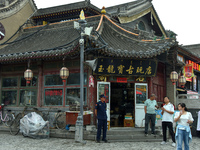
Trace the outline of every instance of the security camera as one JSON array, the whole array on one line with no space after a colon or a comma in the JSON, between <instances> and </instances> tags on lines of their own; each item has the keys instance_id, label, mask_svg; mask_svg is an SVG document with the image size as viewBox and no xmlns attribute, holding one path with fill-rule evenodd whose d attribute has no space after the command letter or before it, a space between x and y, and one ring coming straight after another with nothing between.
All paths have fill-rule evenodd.
<instances>
[{"instance_id":1,"label":"security camera","mask_svg":"<svg viewBox=\"0 0 200 150\"><path fill-rule=\"evenodd\" d=\"M84 43L84 39L80 39L79 42L80 45L83 45Z\"/></svg>"}]
</instances>

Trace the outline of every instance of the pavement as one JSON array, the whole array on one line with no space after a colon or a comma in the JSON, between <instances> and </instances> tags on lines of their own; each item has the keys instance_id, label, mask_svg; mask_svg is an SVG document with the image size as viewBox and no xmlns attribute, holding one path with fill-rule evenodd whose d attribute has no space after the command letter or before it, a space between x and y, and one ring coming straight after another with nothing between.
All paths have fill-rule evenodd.
<instances>
[{"instance_id":1,"label":"pavement","mask_svg":"<svg viewBox=\"0 0 200 150\"><path fill-rule=\"evenodd\" d=\"M14 136L7 133L1 133L0 136L0 150L170 150L177 149L171 146L171 142L169 142L165 145L160 145L160 142L114 142L106 143L100 142L102 143L95 143L97 142L87 140L85 144L77 143L72 139L55 138L43 139L35 139L27 137L24 137L21 135ZM200 138L196 137L192 137L194 138L190 144L190 150L200 150Z\"/></svg>"}]
</instances>

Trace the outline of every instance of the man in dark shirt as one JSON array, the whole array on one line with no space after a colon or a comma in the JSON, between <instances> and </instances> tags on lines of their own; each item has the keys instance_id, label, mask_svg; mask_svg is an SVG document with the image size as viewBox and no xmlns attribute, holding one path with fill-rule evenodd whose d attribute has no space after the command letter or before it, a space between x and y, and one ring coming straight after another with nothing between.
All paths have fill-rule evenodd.
<instances>
[{"instance_id":1,"label":"man in dark shirt","mask_svg":"<svg viewBox=\"0 0 200 150\"><path fill-rule=\"evenodd\" d=\"M95 115L97 116L98 122L97 137L97 143L101 142L100 141L101 133L102 126L103 128L103 136L102 141L107 142L106 137L107 125L107 121L106 106L105 97L103 93L101 96L100 94L100 97L101 101L97 102L95 108Z\"/></svg>"}]
</instances>

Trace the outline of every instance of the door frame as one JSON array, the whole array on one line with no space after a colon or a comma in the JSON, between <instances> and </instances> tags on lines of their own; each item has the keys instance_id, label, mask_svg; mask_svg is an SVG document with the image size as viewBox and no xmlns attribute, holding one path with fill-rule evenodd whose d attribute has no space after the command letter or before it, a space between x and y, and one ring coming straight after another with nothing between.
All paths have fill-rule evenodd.
<instances>
[{"instance_id":1,"label":"door frame","mask_svg":"<svg viewBox=\"0 0 200 150\"><path fill-rule=\"evenodd\" d=\"M110 82L103 82L99 81L101 82L97 82L97 103L100 99L100 95L103 94L106 96L107 104L106 102L107 109L106 113L107 113L108 129L111 127L110 126L110 96L111 86ZM106 94L105 92L105 89L102 89L100 90L99 85L108 85L108 91ZM102 90L103 90L104 90L103 92Z\"/></svg>"},{"instance_id":2,"label":"door frame","mask_svg":"<svg viewBox=\"0 0 200 150\"><path fill-rule=\"evenodd\" d=\"M144 105L143 103L139 104L137 104L137 96L136 92L137 88L137 85L145 85L146 87L146 96L145 101L148 97L148 84L146 83L135 83L135 127L144 127L145 112L144 111Z\"/></svg>"}]
</instances>

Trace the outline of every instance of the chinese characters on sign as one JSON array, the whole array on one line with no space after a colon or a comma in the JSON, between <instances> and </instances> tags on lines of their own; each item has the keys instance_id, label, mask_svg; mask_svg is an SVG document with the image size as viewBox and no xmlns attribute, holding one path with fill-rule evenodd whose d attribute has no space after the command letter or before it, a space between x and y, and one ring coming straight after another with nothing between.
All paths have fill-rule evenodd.
<instances>
[{"instance_id":1,"label":"chinese characters on sign","mask_svg":"<svg viewBox=\"0 0 200 150\"><path fill-rule=\"evenodd\" d=\"M45 96L54 96L54 95L58 96L62 96L62 90L58 89L59 90L55 89L50 89L52 90L46 90L45 92Z\"/></svg>"},{"instance_id":2,"label":"chinese characters on sign","mask_svg":"<svg viewBox=\"0 0 200 150\"><path fill-rule=\"evenodd\" d=\"M98 58L98 62L96 71L94 72L97 74L104 74L121 75L126 75L143 76L154 76L156 75L157 65L157 61L153 60L141 60L123 59L118 59L102 58Z\"/></svg>"}]
</instances>

